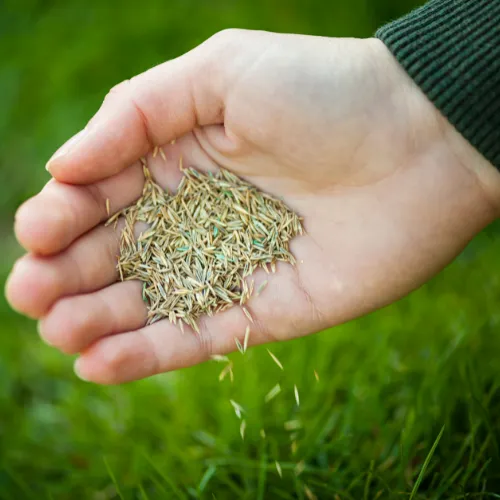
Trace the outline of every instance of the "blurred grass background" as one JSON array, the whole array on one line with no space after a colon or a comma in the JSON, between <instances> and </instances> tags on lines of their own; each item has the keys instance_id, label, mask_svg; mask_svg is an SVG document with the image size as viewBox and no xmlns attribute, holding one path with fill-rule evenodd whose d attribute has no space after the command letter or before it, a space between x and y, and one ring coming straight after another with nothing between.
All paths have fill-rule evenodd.
<instances>
[{"instance_id":1,"label":"blurred grass background","mask_svg":"<svg viewBox=\"0 0 500 500\"><path fill-rule=\"evenodd\" d=\"M221 366L213 363L119 387L97 387L78 381L71 371L71 361L39 342L34 323L18 316L0 299L0 499L155 499L196 498L219 499L383 499L500 498L500 399L499 356L500 240L497 226L479 235L456 262L422 289L391 307L339 328L272 348L286 367L282 373L260 347L243 357L235 354L235 384L216 382ZM333 36L370 36L379 25L410 10L415 0L209 0L91 2L80 0L0 0L0 241L2 282L19 251L11 230L15 208L49 179L43 166L52 151L86 124L111 86L158 63L183 53L219 30L232 27ZM242 442L238 421L228 401L231 397L247 409L247 432ZM278 380L284 389L281 395L266 405L262 398ZM301 420L302 428L292 434L284 428L284 421ZM293 385L297 383L301 397L300 409L294 404ZM280 462L284 479L278 475L274 461ZM297 464L305 471L296 475Z\"/></svg>"}]
</instances>

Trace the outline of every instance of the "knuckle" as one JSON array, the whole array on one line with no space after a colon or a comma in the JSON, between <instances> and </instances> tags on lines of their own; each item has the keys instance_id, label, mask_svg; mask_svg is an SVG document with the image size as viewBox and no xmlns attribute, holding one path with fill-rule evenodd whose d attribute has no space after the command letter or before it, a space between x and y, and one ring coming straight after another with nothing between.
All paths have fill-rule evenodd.
<instances>
[{"instance_id":1,"label":"knuckle","mask_svg":"<svg viewBox=\"0 0 500 500\"><path fill-rule=\"evenodd\" d=\"M78 309L74 307L69 299L60 299L53 307L49 314L39 322L39 333L41 338L48 344L67 354L73 354L79 351L81 347L80 337L82 332L86 331L88 320L86 316L77 313Z\"/></svg>"},{"instance_id":2,"label":"knuckle","mask_svg":"<svg viewBox=\"0 0 500 500\"><path fill-rule=\"evenodd\" d=\"M234 28L226 28L214 34L210 39L213 42L225 44L230 43L236 39L245 31L240 29Z\"/></svg>"},{"instance_id":3,"label":"knuckle","mask_svg":"<svg viewBox=\"0 0 500 500\"><path fill-rule=\"evenodd\" d=\"M133 357L128 348L120 345L115 345L113 348L101 349L102 361L103 361L102 366L105 379L111 383L115 380L117 380L118 374L123 371L123 366L127 365L127 361L132 357Z\"/></svg>"},{"instance_id":4,"label":"knuckle","mask_svg":"<svg viewBox=\"0 0 500 500\"><path fill-rule=\"evenodd\" d=\"M131 83L131 79L127 79L115 85L110 89L106 95L104 101L109 100L117 96L121 96L128 93L130 91Z\"/></svg>"}]
</instances>

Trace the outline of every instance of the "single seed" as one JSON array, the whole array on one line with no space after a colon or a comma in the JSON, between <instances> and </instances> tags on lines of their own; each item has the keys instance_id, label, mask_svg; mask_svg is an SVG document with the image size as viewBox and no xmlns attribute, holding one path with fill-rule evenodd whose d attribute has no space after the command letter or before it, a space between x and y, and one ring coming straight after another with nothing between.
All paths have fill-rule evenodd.
<instances>
[{"instance_id":1,"label":"single seed","mask_svg":"<svg viewBox=\"0 0 500 500\"><path fill-rule=\"evenodd\" d=\"M298 389L296 385L294 385L294 393L297 406L300 406L300 401Z\"/></svg>"},{"instance_id":2,"label":"single seed","mask_svg":"<svg viewBox=\"0 0 500 500\"><path fill-rule=\"evenodd\" d=\"M235 400L230 399L230 402L233 407L234 410L236 415L240 420L242 415L242 414L244 411L243 407L234 401Z\"/></svg>"},{"instance_id":3,"label":"single seed","mask_svg":"<svg viewBox=\"0 0 500 500\"><path fill-rule=\"evenodd\" d=\"M245 352L244 348L238 338L235 337L234 339L238 350L240 353L244 354Z\"/></svg>"},{"instance_id":4,"label":"single seed","mask_svg":"<svg viewBox=\"0 0 500 500\"><path fill-rule=\"evenodd\" d=\"M167 161L166 155L165 154L163 148L160 147L159 149L159 153L162 160L165 162Z\"/></svg>"},{"instance_id":5,"label":"single seed","mask_svg":"<svg viewBox=\"0 0 500 500\"><path fill-rule=\"evenodd\" d=\"M308 500L317 500L317 498L314 494L306 484L304 484L304 491Z\"/></svg>"},{"instance_id":6,"label":"single seed","mask_svg":"<svg viewBox=\"0 0 500 500\"><path fill-rule=\"evenodd\" d=\"M241 421L240 428L240 433L242 440L244 440L246 427L246 421L244 419Z\"/></svg>"},{"instance_id":7,"label":"single seed","mask_svg":"<svg viewBox=\"0 0 500 500\"><path fill-rule=\"evenodd\" d=\"M110 202L109 198L106 198L106 208L107 216L110 217Z\"/></svg>"},{"instance_id":8,"label":"single seed","mask_svg":"<svg viewBox=\"0 0 500 500\"><path fill-rule=\"evenodd\" d=\"M155 146L153 150L152 157L155 158L156 158L156 157L158 153L158 146Z\"/></svg>"},{"instance_id":9,"label":"single seed","mask_svg":"<svg viewBox=\"0 0 500 500\"><path fill-rule=\"evenodd\" d=\"M266 438L266 434L264 429L261 429L260 431L260 435L262 439L265 439Z\"/></svg>"},{"instance_id":10,"label":"single seed","mask_svg":"<svg viewBox=\"0 0 500 500\"><path fill-rule=\"evenodd\" d=\"M305 467L305 462L302 460L296 464L296 466L294 470L295 475L298 476L304 471Z\"/></svg>"},{"instance_id":11,"label":"single seed","mask_svg":"<svg viewBox=\"0 0 500 500\"><path fill-rule=\"evenodd\" d=\"M302 428L302 424L300 420L292 420L285 422L284 425L285 430L290 431L294 431L299 429Z\"/></svg>"},{"instance_id":12,"label":"single seed","mask_svg":"<svg viewBox=\"0 0 500 500\"><path fill-rule=\"evenodd\" d=\"M281 479L283 477L282 473L282 469L280 463L277 461L275 461L275 464L277 472Z\"/></svg>"},{"instance_id":13,"label":"single seed","mask_svg":"<svg viewBox=\"0 0 500 500\"><path fill-rule=\"evenodd\" d=\"M317 382L319 382L319 376L316 370L314 370L314 375Z\"/></svg>"},{"instance_id":14,"label":"single seed","mask_svg":"<svg viewBox=\"0 0 500 500\"><path fill-rule=\"evenodd\" d=\"M277 357L268 349L267 348L267 352L268 352L270 356L276 364L281 370L284 370L284 368L283 366Z\"/></svg>"},{"instance_id":15,"label":"single seed","mask_svg":"<svg viewBox=\"0 0 500 500\"><path fill-rule=\"evenodd\" d=\"M268 282L266 279L265 281L261 283L257 290L256 295L259 296L265 288L267 286Z\"/></svg>"},{"instance_id":16,"label":"single seed","mask_svg":"<svg viewBox=\"0 0 500 500\"><path fill-rule=\"evenodd\" d=\"M252 317L250 313L246 307L242 307L242 309L245 315L249 320L252 324L254 322Z\"/></svg>"},{"instance_id":17,"label":"single seed","mask_svg":"<svg viewBox=\"0 0 500 500\"><path fill-rule=\"evenodd\" d=\"M276 397L281 391L281 387L280 384L276 384L269 392L264 398L266 403L270 401Z\"/></svg>"},{"instance_id":18,"label":"single seed","mask_svg":"<svg viewBox=\"0 0 500 500\"><path fill-rule=\"evenodd\" d=\"M227 356L214 354L210 356L213 361L220 362L229 362L229 358Z\"/></svg>"},{"instance_id":19,"label":"single seed","mask_svg":"<svg viewBox=\"0 0 500 500\"><path fill-rule=\"evenodd\" d=\"M250 326L247 326L246 329L244 338L243 349L243 353L245 353L247 351L249 338L250 334Z\"/></svg>"}]
</instances>

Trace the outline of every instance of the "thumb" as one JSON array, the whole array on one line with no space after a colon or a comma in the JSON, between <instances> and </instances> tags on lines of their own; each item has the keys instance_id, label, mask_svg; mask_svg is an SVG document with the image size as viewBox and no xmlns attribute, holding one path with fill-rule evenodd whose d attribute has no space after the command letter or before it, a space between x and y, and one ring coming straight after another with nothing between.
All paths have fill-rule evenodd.
<instances>
[{"instance_id":1,"label":"thumb","mask_svg":"<svg viewBox=\"0 0 500 500\"><path fill-rule=\"evenodd\" d=\"M227 38L222 32L183 56L155 67L114 87L107 95L100 109L85 128L60 148L48 162L47 169L60 182L82 184L92 183L115 174L127 167L157 145L162 145L190 131L196 126L219 124L223 122L222 80L220 60L221 45Z\"/></svg>"}]
</instances>

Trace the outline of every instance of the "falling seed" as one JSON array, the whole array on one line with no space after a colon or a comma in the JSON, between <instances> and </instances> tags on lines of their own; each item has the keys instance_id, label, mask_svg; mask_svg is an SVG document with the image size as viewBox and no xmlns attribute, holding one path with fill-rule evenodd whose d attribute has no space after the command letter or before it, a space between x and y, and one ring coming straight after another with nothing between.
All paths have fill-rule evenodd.
<instances>
[{"instance_id":1,"label":"falling seed","mask_svg":"<svg viewBox=\"0 0 500 500\"><path fill-rule=\"evenodd\" d=\"M276 384L269 392L264 398L266 403L270 401L276 397L281 391L281 387L280 384Z\"/></svg>"},{"instance_id":2,"label":"falling seed","mask_svg":"<svg viewBox=\"0 0 500 500\"><path fill-rule=\"evenodd\" d=\"M183 158L182 154L179 158L179 169L182 173L183 169Z\"/></svg>"},{"instance_id":3,"label":"falling seed","mask_svg":"<svg viewBox=\"0 0 500 500\"><path fill-rule=\"evenodd\" d=\"M293 431L302 428L302 424L300 420L295 419L295 420L286 421L284 424L284 426L285 430L289 431Z\"/></svg>"},{"instance_id":4,"label":"falling seed","mask_svg":"<svg viewBox=\"0 0 500 500\"><path fill-rule=\"evenodd\" d=\"M155 146L153 150L152 157L152 158L156 158L156 157L158 153L158 148L159 150L158 146Z\"/></svg>"},{"instance_id":5,"label":"falling seed","mask_svg":"<svg viewBox=\"0 0 500 500\"><path fill-rule=\"evenodd\" d=\"M236 415L240 420L242 415L242 414L244 411L243 407L234 401L235 400L230 399L230 402L233 407L234 410Z\"/></svg>"},{"instance_id":6,"label":"falling seed","mask_svg":"<svg viewBox=\"0 0 500 500\"><path fill-rule=\"evenodd\" d=\"M275 464L277 472L281 479L283 477L282 473L282 469L280 463L277 461L275 461Z\"/></svg>"},{"instance_id":7,"label":"falling seed","mask_svg":"<svg viewBox=\"0 0 500 500\"><path fill-rule=\"evenodd\" d=\"M222 370L219 376L219 381L223 381L228 374L230 375L231 382L232 380L232 362L229 362L226 367Z\"/></svg>"},{"instance_id":8,"label":"falling seed","mask_svg":"<svg viewBox=\"0 0 500 500\"><path fill-rule=\"evenodd\" d=\"M245 315L249 320L252 323L254 323L253 319L250 313L247 308L243 306L242 309Z\"/></svg>"},{"instance_id":9,"label":"falling seed","mask_svg":"<svg viewBox=\"0 0 500 500\"><path fill-rule=\"evenodd\" d=\"M256 292L256 296L259 296L266 287L268 283L268 281L266 280L260 284Z\"/></svg>"},{"instance_id":10,"label":"falling seed","mask_svg":"<svg viewBox=\"0 0 500 500\"><path fill-rule=\"evenodd\" d=\"M297 451L298 446L296 441L292 441L291 446L291 453L294 455Z\"/></svg>"},{"instance_id":11,"label":"falling seed","mask_svg":"<svg viewBox=\"0 0 500 500\"><path fill-rule=\"evenodd\" d=\"M319 382L319 376L316 370L314 370L314 375L317 382Z\"/></svg>"},{"instance_id":12,"label":"falling seed","mask_svg":"<svg viewBox=\"0 0 500 500\"><path fill-rule=\"evenodd\" d=\"M106 208L107 216L110 217L110 202L109 198L106 198Z\"/></svg>"},{"instance_id":13,"label":"falling seed","mask_svg":"<svg viewBox=\"0 0 500 500\"><path fill-rule=\"evenodd\" d=\"M246 422L244 419L241 421L240 428L240 434L243 441L244 439L246 427Z\"/></svg>"},{"instance_id":14,"label":"falling seed","mask_svg":"<svg viewBox=\"0 0 500 500\"><path fill-rule=\"evenodd\" d=\"M238 350L240 353L244 354L245 352L244 348L238 338L235 337L234 339Z\"/></svg>"},{"instance_id":15,"label":"falling seed","mask_svg":"<svg viewBox=\"0 0 500 500\"><path fill-rule=\"evenodd\" d=\"M210 357L213 361L220 362L229 362L229 358L227 356L215 354L213 355L210 356Z\"/></svg>"},{"instance_id":16,"label":"falling seed","mask_svg":"<svg viewBox=\"0 0 500 500\"><path fill-rule=\"evenodd\" d=\"M266 434L264 429L261 429L260 431L260 435L262 439L265 439L266 438Z\"/></svg>"},{"instance_id":17,"label":"falling seed","mask_svg":"<svg viewBox=\"0 0 500 500\"><path fill-rule=\"evenodd\" d=\"M162 160L165 162L167 161L167 159L164 151L163 148L160 147L159 149L159 153Z\"/></svg>"},{"instance_id":18,"label":"falling seed","mask_svg":"<svg viewBox=\"0 0 500 500\"><path fill-rule=\"evenodd\" d=\"M244 338L243 349L243 353L245 353L247 351L249 338L250 334L250 326L247 326L246 329Z\"/></svg>"},{"instance_id":19,"label":"falling seed","mask_svg":"<svg viewBox=\"0 0 500 500\"><path fill-rule=\"evenodd\" d=\"M174 138L171 142L170 144L173 145L176 143L176 139Z\"/></svg>"},{"instance_id":20,"label":"falling seed","mask_svg":"<svg viewBox=\"0 0 500 500\"><path fill-rule=\"evenodd\" d=\"M297 406L300 406L300 402L298 389L296 385L294 385L294 393Z\"/></svg>"},{"instance_id":21,"label":"falling seed","mask_svg":"<svg viewBox=\"0 0 500 500\"><path fill-rule=\"evenodd\" d=\"M298 476L304 471L305 467L305 462L302 460L296 464L296 466L294 470L295 475Z\"/></svg>"},{"instance_id":22,"label":"falling seed","mask_svg":"<svg viewBox=\"0 0 500 500\"><path fill-rule=\"evenodd\" d=\"M270 356L276 364L281 370L284 370L284 368L283 366L277 357L268 349L267 348L267 352L268 352Z\"/></svg>"},{"instance_id":23,"label":"falling seed","mask_svg":"<svg viewBox=\"0 0 500 500\"><path fill-rule=\"evenodd\" d=\"M317 500L317 498L314 494L305 483L304 485L304 491L308 500Z\"/></svg>"}]
</instances>

